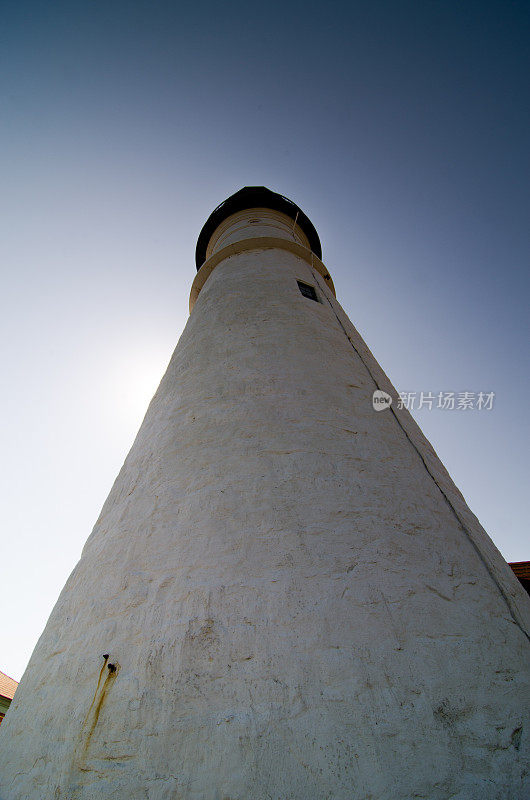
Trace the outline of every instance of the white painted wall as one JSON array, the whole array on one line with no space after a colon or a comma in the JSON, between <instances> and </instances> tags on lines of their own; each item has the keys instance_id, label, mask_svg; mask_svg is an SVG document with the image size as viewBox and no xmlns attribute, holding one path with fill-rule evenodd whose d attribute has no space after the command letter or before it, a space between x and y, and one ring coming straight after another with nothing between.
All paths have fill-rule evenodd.
<instances>
[{"instance_id":1,"label":"white painted wall","mask_svg":"<svg viewBox=\"0 0 530 800\"><path fill-rule=\"evenodd\" d=\"M39 641L0 733L0 800L357 800L448 800L524 800L530 793L525 767L528 757L528 599L406 412L373 412L371 399L375 386L394 391L320 276L303 257L269 241L265 249L247 249L220 260L205 282L167 371L93 531ZM301 296L296 279L315 285L322 303Z\"/></svg>"},{"instance_id":2,"label":"white painted wall","mask_svg":"<svg viewBox=\"0 0 530 800\"><path fill-rule=\"evenodd\" d=\"M243 240L272 236L301 244L308 249L309 242L299 225L284 213L274 210L263 208L256 208L236 212L225 219L217 228L212 235L206 251L206 258L210 257L226 246Z\"/></svg>"}]
</instances>

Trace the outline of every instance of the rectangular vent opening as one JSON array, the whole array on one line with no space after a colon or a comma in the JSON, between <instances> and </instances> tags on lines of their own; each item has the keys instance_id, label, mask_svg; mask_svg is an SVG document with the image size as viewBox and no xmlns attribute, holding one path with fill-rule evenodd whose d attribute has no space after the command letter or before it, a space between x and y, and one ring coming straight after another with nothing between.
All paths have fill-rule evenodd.
<instances>
[{"instance_id":1,"label":"rectangular vent opening","mask_svg":"<svg viewBox=\"0 0 530 800\"><path fill-rule=\"evenodd\" d=\"M301 281L297 281L301 294L305 297L314 301L319 302L316 292L314 287L305 283Z\"/></svg>"}]
</instances>

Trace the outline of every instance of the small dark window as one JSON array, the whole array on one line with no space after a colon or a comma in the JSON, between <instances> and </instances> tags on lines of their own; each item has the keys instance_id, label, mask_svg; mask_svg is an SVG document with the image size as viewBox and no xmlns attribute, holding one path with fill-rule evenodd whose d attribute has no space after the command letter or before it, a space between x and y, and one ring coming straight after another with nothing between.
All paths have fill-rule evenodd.
<instances>
[{"instance_id":1,"label":"small dark window","mask_svg":"<svg viewBox=\"0 0 530 800\"><path fill-rule=\"evenodd\" d=\"M304 297L311 299L318 302L318 298L315 290L313 286L307 284L300 281L297 281L300 291Z\"/></svg>"}]
</instances>

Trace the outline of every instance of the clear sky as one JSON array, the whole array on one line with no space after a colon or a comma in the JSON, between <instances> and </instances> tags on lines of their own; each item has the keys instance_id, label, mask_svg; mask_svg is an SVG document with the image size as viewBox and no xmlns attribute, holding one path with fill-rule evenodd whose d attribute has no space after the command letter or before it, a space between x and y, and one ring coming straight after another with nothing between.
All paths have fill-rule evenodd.
<instances>
[{"instance_id":1,"label":"clear sky","mask_svg":"<svg viewBox=\"0 0 530 800\"><path fill-rule=\"evenodd\" d=\"M529 258L529 144L530 6L528 2L369 0L365 2L145 2L117 0L17 2L3 4L0 44L1 128L1 337L3 353L2 430L2 638L0 669L19 679L35 643L97 517L185 323L197 235L212 208L243 185L265 185L297 202L315 224L342 305L399 391L496 392L492 411L422 410L414 414L471 506L507 560L530 560L527 406L530 390L527 367Z\"/></svg>"}]
</instances>

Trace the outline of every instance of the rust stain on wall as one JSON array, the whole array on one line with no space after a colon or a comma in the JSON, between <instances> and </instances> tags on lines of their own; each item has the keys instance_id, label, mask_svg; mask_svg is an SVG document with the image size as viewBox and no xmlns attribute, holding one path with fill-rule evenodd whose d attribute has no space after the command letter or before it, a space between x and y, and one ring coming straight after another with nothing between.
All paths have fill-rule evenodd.
<instances>
[{"instance_id":1,"label":"rust stain on wall","mask_svg":"<svg viewBox=\"0 0 530 800\"><path fill-rule=\"evenodd\" d=\"M100 714L110 690L116 679L119 670L119 666L116 662L112 664L108 662L109 655L104 655L104 663L100 671L94 695L79 734L78 742L74 752L73 767L83 771L87 771L86 759L91 740L99 720ZM105 672L107 673L105 678L103 678Z\"/></svg>"},{"instance_id":2,"label":"rust stain on wall","mask_svg":"<svg viewBox=\"0 0 530 800\"><path fill-rule=\"evenodd\" d=\"M94 700L91 707L92 712L90 726L87 733L86 729L89 723L90 711L83 727L85 732L83 750L85 754L99 719L100 712L112 683L115 681L117 674L117 669L115 665L111 665L115 668L109 670L102 687L95 705L94 704ZM97 689L95 699L97 695Z\"/></svg>"}]
</instances>

